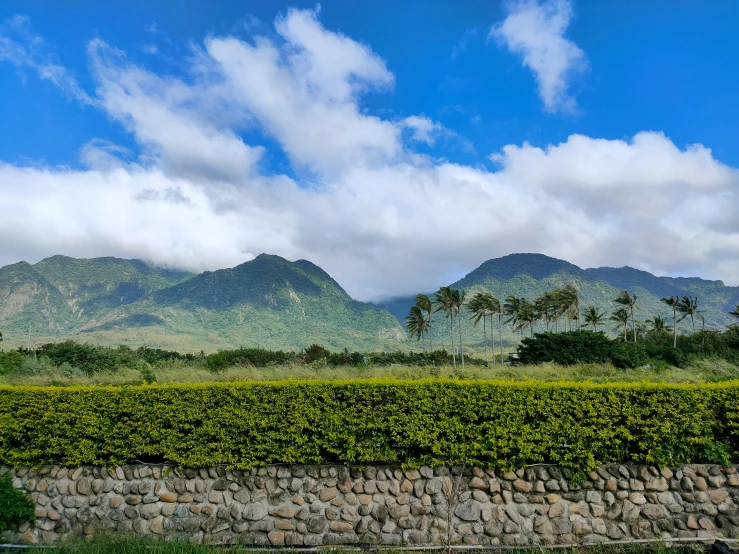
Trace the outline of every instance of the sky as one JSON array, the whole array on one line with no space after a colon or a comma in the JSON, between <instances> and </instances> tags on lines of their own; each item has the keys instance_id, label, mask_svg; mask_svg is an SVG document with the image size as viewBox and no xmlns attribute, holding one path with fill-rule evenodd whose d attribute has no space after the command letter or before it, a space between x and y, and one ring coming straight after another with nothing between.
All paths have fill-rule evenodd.
<instances>
[{"instance_id":1,"label":"sky","mask_svg":"<svg viewBox=\"0 0 739 554\"><path fill-rule=\"evenodd\" d=\"M739 3L732 0L694 1L450 0L291 2L163 0L93 1L6 0L0 4L0 265L61 254L78 257L117 256L196 271L233 267L264 252L314 262L329 272L351 295L361 300L433 290L466 274L485 260L515 252L539 252L586 267L629 265L661 275L698 276L739 286L739 66Z\"/></svg>"}]
</instances>

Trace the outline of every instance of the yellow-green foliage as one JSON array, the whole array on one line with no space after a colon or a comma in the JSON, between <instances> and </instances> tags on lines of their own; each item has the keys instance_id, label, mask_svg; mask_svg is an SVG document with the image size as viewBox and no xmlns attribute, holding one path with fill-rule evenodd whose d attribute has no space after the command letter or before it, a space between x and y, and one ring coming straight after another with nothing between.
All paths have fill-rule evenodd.
<instances>
[{"instance_id":1,"label":"yellow-green foliage","mask_svg":"<svg viewBox=\"0 0 739 554\"><path fill-rule=\"evenodd\" d=\"M0 387L0 463L18 466L53 464L71 465L90 464L111 466L136 460L165 462L183 466L200 467L221 464L244 469L271 463L399 463L407 466L461 464L507 469L544 461L587 470L601 463L629 461L669 465L685 463L737 461L739 446L739 382L695 385L552 383L433 380L411 381L382 380L202 384L122 387Z\"/></svg>"}]
</instances>

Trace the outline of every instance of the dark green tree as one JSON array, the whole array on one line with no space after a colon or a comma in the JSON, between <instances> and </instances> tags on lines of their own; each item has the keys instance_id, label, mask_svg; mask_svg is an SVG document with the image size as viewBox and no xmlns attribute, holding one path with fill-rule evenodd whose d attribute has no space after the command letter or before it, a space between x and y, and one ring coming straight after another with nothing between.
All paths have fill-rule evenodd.
<instances>
[{"instance_id":1,"label":"dark green tree","mask_svg":"<svg viewBox=\"0 0 739 554\"><path fill-rule=\"evenodd\" d=\"M619 304L629 311L632 325L634 341L635 343L637 340L637 332L634 314L635 309L637 300L637 296L635 294L631 294L626 290L620 292L619 296L615 299L615 303Z\"/></svg>"},{"instance_id":2,"label":"dark green tree","mask_svg":"<svg viewBox=\"0 0 739 554\"><path fill-rule=\"evenodd\" d=\"M676 316L680 302L679 297L675 296L671 296L660 299L671 308L672 308L673 312L673 348L677 347L676 335L677 331L677 316Z\"/></svg>"},{"instance_id":3,"label":"dark green tree","mask_svg":"<svg viewBox=\"0 0 739 554\"><path fill-rule=\"evenodd\" d=\"M422 341L424 355L426 352L425 337L428 327L428 322L423 312L418 305L411 306L409 314L406 318L406 328L408 331L410 337L415 337Z\"/></svg>"},{"instance_id":4,"label":"dark green tree","mask_svg":"<svg viewBox=\"0 0 739 554\"><path fill-rule=\"evenodd\" d=\"M583 326L588 326L592 327L594 332L597 332L597 327L605 322L605 313L601 312L594 306L589 306L585 311L584 319L585 325Z\"/></svg>"},{"instance_id":5,"label":"dark green tree","mask_svg":"<svg viewBox=\"0 0 739 554\"><path fill-rule=\"evenodd\" d=\"M627 308L619 308L613 312L609 319L617 323L615 330L619 330L623 327L623 336L625 342L627 340L626 335L628 329L628 325L630 317Z\"/></svg>"},{"instance_id":6,"label":"dark green tree","mask_svg":"<svg viewBox=\"0 0 739 554\"><path fill-rule=\"evenodd\" d=\"M451 347L453 362L453 367L456 367L456 359L454 347L454 332L453 323L455 304L455 298L453 290L450 287L446 286L440 288L434 295L435 312L441 311L445 312L446 316L450 321Z\"/></svg>"},{"instance_id":7,"label":"dark green tree","mask_svg":"<svg viewBox=\"0 0 739 554\"><path fill-rule=\"evenodd\" d=\"M429 338L429 350L433 352L432 322L433 302L427 295L423 294L418 294L415 298L415 303L428 317L428 324L427 326Z\"/></svg>"}]
</instances>

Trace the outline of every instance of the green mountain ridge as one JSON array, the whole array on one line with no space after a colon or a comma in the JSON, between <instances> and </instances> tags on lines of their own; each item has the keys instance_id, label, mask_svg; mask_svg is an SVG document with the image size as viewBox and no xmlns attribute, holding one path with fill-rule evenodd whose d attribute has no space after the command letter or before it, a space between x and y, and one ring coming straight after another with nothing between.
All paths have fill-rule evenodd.
<instances>
[{"instance_id":1,"label":"green mountain ridge","mask_svg":"<svg viewBox=\"0 0 739 554\"><path fill-rule=\"evenodd\" d=\"M253 260L232 268L198 274L158 268L140 261L113 258L77 259L60 256L45 259L34 266L24 263L1 269L8 278L0 278L0 314L7 312L11 318L0 316L0 327L6 336L6 345L18 346L31 328L34 342L71 338L92 343L143 345L187 351L212 350L242 346L259 346L268 348L297 349L319 342L334 349L345 348L365 349L398 348L406 337L393 316L374 306L353 300L324 270L306 260L291 262L279 257L262 254ZM63 323L51 322L50 313L64 313Z\"/></svg>"},{"instance_id":2,"label":"green mountain ridge","mask_svg":"<svg viewBox=\"0 0 739 554\"><path fill-rule=\"evenodd\" d=\"M691 278L658 277L647 272L628 267L582 269L571 263L539 254L513 254L487 261L461 279L448 285L455 289L464 290L468 298L478 292L491 292L503 302L508 295L524 297L532 301L545 292L570 284L578 289L581 311L592 304L608 315L617 308L613 301L622 289L637 295L636 319L642 321L656 315L663 316L671 325L673 313L660 299L666 296L696 296L707 329L723 328L737 321L727 313L739 302L739 287L726 286L723 282ZM402 323L414 301L413 295L380 300L375 304L389 311ZM473 326L468 313L463 316L463 338L478 351L482 346L482 325ZM433 314L433 333L440 338L445 347L450 348L449 327L442 314ZM503 341L508 346L515 344L521 336L503 328ZM691 330L691 320L678 323L679 333ZM614 336L613 324L609 321L604 329ZM542 331L546 328L541 321L534 330ZM700 328L703 322L696 320L696 327Z\"/></svg>"},{"instance_id":3,"label":"green mountain ridge","mask_svg":"<svg viewBox=\"0 0 739 554\"><path fill-rule=\"evenodd\" d=\"M152 266L142 261L113 258L78 259L55 255L33 265L23 262L0 268L0 327L5 337L4 348L25 345L30 327L33 343L71 339L101 344L160 347L188 352L245 346L296 350L317 342L332 349L369 350L420 348L418 342L406 338L402 326L414 298L410 296L387 299L373 304L356 301L321 268L306 260L291 262L278 256L263 254L236 267L197 274ZM503 301L509 294L533 299L547 291L570 284L578 288L581 308L592 305L609 314L615 309L613 301L621 290L628 290L638 296L638 321L658 314L671 322L672 312L660 299L665 296L697 295L707 328L721 328L736 321L726 313L739 301L739 288L704 279L659 277L630 267L582 269L571 263L539 254L513 254L487 261L450 286L464 290L468 298L478 291L491 292ZM474 326L468 313L463 316L463 344L479 354L483 346L482 325ZM441 312L433 316L432 344L450 349L449 322ZM521 336L503 328L503 341L507 347L515 345ZM679 323L680 332L690 331L690 320ZM610 322L605 329L615 335ZM536 331L544 330L544 324L538 323Z\"/></svg>"}]
</instances>

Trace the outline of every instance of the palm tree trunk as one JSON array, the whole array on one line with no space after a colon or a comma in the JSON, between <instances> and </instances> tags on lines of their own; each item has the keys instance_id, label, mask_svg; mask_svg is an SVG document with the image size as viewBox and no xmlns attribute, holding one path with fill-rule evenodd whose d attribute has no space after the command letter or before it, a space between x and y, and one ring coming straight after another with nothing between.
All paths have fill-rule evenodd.
<instances>
[{"instance_id":1,"label":"palm tree trunk","mask_svg":"<svg viewBox=\"0 0 739 554\"><path fill-rule=\"evenodd\" d=\"M530 321L529 324L530 322L530 335L533 339L533 322Z\"/></svg>"},{"instance_id":2,"label":"palm tree trunk","mask_svg":"<svg viewBox=\"0 0 739 554\"><path fill-rule=\"evenodd\" d=\"M691 313L691 319L693 331L694 334L695 332L695 328L694 317Z\"/></svg>"},{"instance_id":3,"label":"palm tree trunk","mask_svg":"<svg viewBox=\"0 0 739 554\"><path fill-rule=\"evenodd\" d=\"M624 342L628 341L627 340L627 323L624 323Z\"/></svg>"},{"instance_id":4,"label":"palm tree trunk","mask_svg":"<svg viewBox=\"0 0 739 554\"><path fill-rule=\"evenodd\" d=\"M498 313L499 324L498 328L499 336L499 344L501 359L501 363L503 366L503 353L502 332L501 315L502 314Z\"/></svg>"},{"instance_id":5,"label":"palm tree trunk","mask_svg":"<svg viewBox=\"0 0 739 554\"><path fill-rule=\"evenodd\" d=\"M637 337L635 323L634 314L634 310L632 306L631 309L631 315L633 332L634 340L635 344L637 341Z\"/></svg>"},{"instance_id":6,"label":"palm tree trunk","mask_svg":"<svg viewBox=\"0 0 739 554\"><path fill-rule=\"evenodd\" d=\"M425 336L425 332L424 330L421 334L422 340L422 344L424 356L426 356Z\"/></svg>"},{"instance_id":7,"label":"palm tree trunk","mask_svg":"<svg viewBox=\"0 0 739 554\"><path fill-rule=\"evenodd\" d=\"M433 331L432 326L433 328L432 319L432 313L430 310L428 313L429 317L428 321L429 325L429 348L430 352L433 352L433 346L432 333Z\"/></svg>"},{"instance_id":8,"label":"palm tree trunk","mask_svg":"<svg viewBox=\"0 0 739 554\"><path fill-rule=\"evenodd\" d=\"M458 320L459 338L459 342L460 354L462 369L464 369L464 356L462 342L462 335L461 318L461 314L458 314Z\"/></svg>"},{"instance_id":9,"label":"palm tree trunk","mask_svg":"<svg viewBox=\"0 0 739 554\"><path fill-rule=\"evenodd\" d=\"M496 364L495 345L494 323L493 314L490 314L491 322L491 350L493 365L494 368Z\"/></svg>"},{"instance_id":10,"label":"palm tree trunk","mask_svg":"<svg viewBox=\"0 0 739 554\"><path fill-rule=\"evenodd\" d=\"M673 348L676 348L676 309L673 309Z\"/></svg>"},{"instance_id":11,"label":"palm tree trunk","mask_svg":"<svg viewBox=\"0 0 739 554\"><path fill-rule=\"evenodd\" d=\"M483 315L483 339L485 351L486 359L486 363L489 367L490 366L488 354L488 351L486 339L486 317L487 316Z\"/></svg>"},{"instance_id":12,"label":"palm tree trunk","mask_svg":"<svg viewBox=\"0 0 739 554\"><path fill-rule=\"evenodd\" d=\"M450 310L450 321L451 343L451 347L453 359L453 367L456 368L456 355L454 347L454 343L453 320L453 311Z\"/></svg>"}]
</instances>

